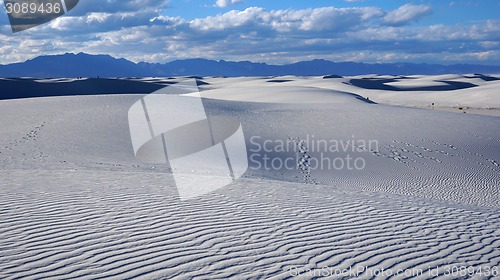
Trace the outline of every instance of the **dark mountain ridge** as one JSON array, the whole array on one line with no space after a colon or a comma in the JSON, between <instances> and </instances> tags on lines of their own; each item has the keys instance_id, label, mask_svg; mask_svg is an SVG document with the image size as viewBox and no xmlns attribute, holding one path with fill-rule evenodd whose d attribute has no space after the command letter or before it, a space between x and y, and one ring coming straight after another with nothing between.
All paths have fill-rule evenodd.
<instances>
[{"instance_id":1,"label":"dark mountain ridge","mask_svg":"<svg viewBox=\"0 0 500 280\"><path fill-rule=\"evenodd\" d=\"M106 55L93 55L82 53L75 54L67 53L62 55L40 56L24 62L5 65L0 65L0 77L35 77L39 78L78 77L140 77L163 76L185 76L189 75L204 76L280 76L284 75L315 76L334 74L341 75L381 74L398 75L426 74L431 75L441 74L492 73L500 73L500 66L465 64L444 65L434 64L396 63L376 64L349 62L335 62L319 59L284 65L274 65L244 61L235 62L222 60L218 61L197 58L193 59L177 60L163 64L142 62L135 63L123 58L119 59Z\"/></svg>"}]
</instances>

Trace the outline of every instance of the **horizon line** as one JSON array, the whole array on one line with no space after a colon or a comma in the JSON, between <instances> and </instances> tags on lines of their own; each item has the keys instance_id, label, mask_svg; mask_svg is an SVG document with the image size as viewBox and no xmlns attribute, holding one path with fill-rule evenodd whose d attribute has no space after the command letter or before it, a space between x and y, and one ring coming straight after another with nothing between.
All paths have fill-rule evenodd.
<instances>
[{"instance_id":1,"label":"horizon line","mask_svg":"<svg viewBox=\"0 0 500 280\"><path fill-rule=\"evenodd\" d=\"M104 53L68 52L63 53L42 55L35 56L29 59L22 61L13 62L5 64L0 62L0 66L8 66L8 65L25 63L41 57L52 57L68 55L74 55L103 56L108 56L117 60L126 60L135 64L145 63L150 64L158 64L163 65L178 61L199 60L211 61L219 63L224 62L242 63L245 62L257 64L264 64L270 66L285 66L305 62L322 61L334 63L348 63L372 65L391 65L400 64L431 65L447 66L468 65L477 66L500 67L500 65L492 64L481 64L480 62L472 63L454 63L446 64L438 63L398 61L396 62L371 62L347 60L345 61L335 61L322 58L318 58L307 60L302 60L281 64L276 64L262 61L240 60L232 60L209 58L200 57L186 58L179 58L165 62L159 62L141 61L137 62L125 57L119 57Z\"/></svg>"}]
</instances>

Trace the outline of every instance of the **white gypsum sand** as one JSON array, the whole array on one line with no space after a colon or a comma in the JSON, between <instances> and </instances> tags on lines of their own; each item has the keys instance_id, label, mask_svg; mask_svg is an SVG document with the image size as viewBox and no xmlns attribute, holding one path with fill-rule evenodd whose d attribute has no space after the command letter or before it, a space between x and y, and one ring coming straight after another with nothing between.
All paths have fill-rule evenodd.
<instances>
[{"instance_id":1,"label":"white gypsum sand","mask_svg":"<svg viewBox=\"0 0 500 280\"><path fill-rule=\"evenodd\" d=\"M244 130L249 158L249 169L243 178L219 190L196 199L180 201L173 180L166 166L138 162L134 156L128 128L127 110L144 95L67 96L0 101L0 162L2 195L0 201L0 279L82 278L205 279L291 278L348 278L373 279L376 272L381 279L399 271L423 280L435 276L466 279L471 277L446 275L448 269L467 268L483 280L500 265L499 142L499 117L450 113L382 104L385 99L409 107L432 101L454 106L447 96L458 97L460 106L500 108L493 92L498 81L477 81L477 87L442 92L368 89L349 84L350 79L361 78L288 77L205 78L201 90L208 115L238 117ZM452 76L429 77L420 75L410 82L389 82L402 88L414 86L435 86L440 79L473 83L477 79ZM324 162L322 166L303 170L278 165L290 159L307 158ZM363 169L347 169L347 156L364 161ZM162 83L173 80L143 79L144 82ZM408 279L403 273L394 279Z\"/></svg>"},{"instance_id":2,"label":"white gypsum sand","mask_svg":"<svg viewBox=\"0 0 500 280\"><path fill-rule=\"evenodd\" d=\"M230 100L250 100L254 102L274 102L278 95L269 94L262 98L258 91L254 91L255 100L248 95L243 96L239 89L244 92L256 87L269 89L276 88L276 92L284 92L286 88L294 88L291 92L300 92L299 88L308 87L313 88L315 94L308 94L307 98L303 98L304 103L313 103L338 102L338 99L325 97L319 89L326 89L359 95L379 103L415 107L419 107L458 112L463 112L459 107L471 113L500 116L500 99L497 94L500 86L500 75L483 76L467 75L411 76L404 77L400 76L388 76L368 75L364 76L345 77L326 79L322 77L283 77L239 80L240 78L213 79L213 83L218 85L214 90L208 85L204 96L211 98ZM392 87L397 90L386 90L378 84L373 84L373 88L368 89L351 84L351 80L364 80L362 79L387 80L383 84ZM459 84L455 90L438 89L436 86L447 86L446 82L468 83L475 87L461 88ZM283 98L282 102L295 102L296 98L292 93L291 98ZM484 81L484 77L492 78L492 81ZM231 83L225 80L239 81L235 83Z\"/></svg>"}]
</instances>

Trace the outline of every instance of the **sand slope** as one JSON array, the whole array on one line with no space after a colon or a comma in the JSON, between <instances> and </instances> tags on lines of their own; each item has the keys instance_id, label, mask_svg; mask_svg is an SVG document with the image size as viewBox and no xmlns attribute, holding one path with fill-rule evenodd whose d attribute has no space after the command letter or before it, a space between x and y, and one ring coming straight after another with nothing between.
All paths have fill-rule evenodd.
<instances>
[{"instance_id":1,"label":"sand slope","mask_svg":"<svg viewBox=\"0 0 500 280\"><path fill-rule=\"evenodd\" d=\"M313 169L308 176L301 170L255 168L265 163L261 156L250 162L250 168L242 179L217 191L194 200L180 201L167 166L140 163L134 157L128 129L127 110L141 95L70 96L0 101L0 119L3 130L0 136L0 279L76 278L211 279L287 279L295 275L299 279L321 278L350 279L352 275L334 275L335 270L353 269L359 279L372 279L382 268L388 273L400 270L414 275L416 279L429 279L435 272L443 278L469 279L464 276L446 277L447 268L464 266L476 272L500 266L500 187L499 118L376 104L358 96L359 92L343 90L320 78L278 77L280 78L202 79L207 113L212 116L235 116L241 121L249 151L255 148L255 143L272 140L270 147L276 148L276 140L309 139L307 153L271 151L265 154L282 160L299 155L321 156L321 151L313 151L314 139L344 140L357 139L378 140L379 149L329 153L325 155L343 157L348 154L365 159L366 167L362 170ZM393 275L395 279L408 279L403 275ZM475 274L476 279L493 278ZM381 274L378 279L390 278L388 274ZM143 80L150 83L167 81Z\"/></svg>"}]
</instances>

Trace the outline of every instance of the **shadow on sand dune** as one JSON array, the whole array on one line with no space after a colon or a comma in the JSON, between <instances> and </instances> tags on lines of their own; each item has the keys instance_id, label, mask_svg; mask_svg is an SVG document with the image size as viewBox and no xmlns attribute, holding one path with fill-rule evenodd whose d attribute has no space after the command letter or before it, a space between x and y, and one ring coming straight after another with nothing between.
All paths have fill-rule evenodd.
<instances>
[{"instance_id":1,"label":"shadow on sand dune","mask_svg":"<svg viewBox=\"0 0 500 280\"><path fill-rule=\"evenodd\" d=\"M466 78L472 79L477 78L482 79L484 81L496 81L500 80L500 79L495 77L481 74L475 74L472 76L463 76Z\"/></svg>"},{"instance_id":2,"label":"shadow on sand dune","mask_svg":"<svg viewBox=\"0 0 500 280\"><path fill-rule=\"evenodd\" d=\"M147 94L155 91L165 86L164 85L128 80L93 78L78 80L59 80L49 81L45 80L42 82L36 79L14 78L12 79L0 79L0 100L5 99L14 99L36 97L61 96L82 95L117 94Z\"/></svg>"},{"instance_id":3,"label":"shadow on sand dune","mask_svg":"<svg viewBox=\"0 0 500 280\"><path fill-rule=\"evenodd\" d=\"M382 90L393 91L447 91L463 89L467 88L476 87L477 85L471 83L452 81L441 81L445 85L429 86L420 86L400 88L385 84L388 83L397 82L400 78L392 79L366 78L360 79L351 79L350 83L355 86L366 89Z\"/></svg>"},{"instance_id":4,"label":"shadow on sand dune","mask_svg":"<svg viewBox=\"0 0 500 280\"><path fill-rule=\"evenodd\" d=\"M371 100L367 97L366 98L358 94L353 93L344 91L336 91L337 94L341 94L353 97L356 99L361 101L365 103L372 104L378 104L378 103Z\"/></svg>"},{"instance_id":5,"label":"shadow on sand dune","mask_svg":"<svg viewBox=\"0 0 500 280\"><path fill-rule=\"evenodd\" d=\"M367 98L365 98L359 95L355 94L352 95L356 97L355 98L369 104L379 104Z\"/></svg>"}]
</instances>

